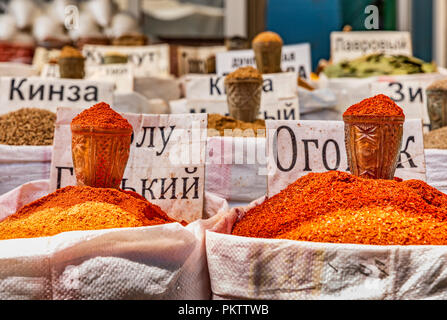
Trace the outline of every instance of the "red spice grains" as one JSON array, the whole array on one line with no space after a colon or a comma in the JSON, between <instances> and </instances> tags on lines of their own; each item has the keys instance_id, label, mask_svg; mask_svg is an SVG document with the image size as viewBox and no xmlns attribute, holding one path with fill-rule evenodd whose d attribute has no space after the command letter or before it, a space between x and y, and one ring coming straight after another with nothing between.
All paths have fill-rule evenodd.
<instances>
[{"instance_id":1,"label":"red spice grains","mask_svg":"<svg viewBox=\"0 0 447 320\"><path fill-rule=\"evenodd\" d=\"M136 194L107 188L95 188L84 186L69 186L54 192L24 206L14 214L0 222L0 239L28 238L50 236L68 231L83 230L93 230L115 228L150 226L174 222L162 209Z\"/></svg>"},{"instance_id":2,"label":"red spice grains","mask_svg":"<svg viewBox=\"0 0 447 320\"><path fill-rule=\"evenodd\" d=\"M83 111L74 118L71 123L72 126L76 125L84 128L88 128L93 127L103 129L132 129L131 124L123 117L118 113L113 110L107 103L101 102Z\"/></svg>"},{"instance_id":3,"label":"red spice grains","mask_svg":"<svg viewBox=\"0 0 447 320\"><path fill-rule=\"evenodd\" d=\"M332 171L324 173L311 173L299 179L278 194L248 211L242 219L235 224L232 234L242 236L262 238L283 238L306 241L384 245L447 245L447 196L422 181L414 180L400 182L395 180L365 179L342 172Z\"/></svg>"},{"instance_id":4,"label":"red spice grains","mask_svg":"<svg viewBox=\"0 0 447 320\"><path fill-rule=\"evenodd\" d=\"M403 110L391 99L387 95L380 94L373 97L365 99L358 103L353 105L346 110L343 116L348 116L352 115L359 116L404 116Z\"/></svg>"}]
</instances>

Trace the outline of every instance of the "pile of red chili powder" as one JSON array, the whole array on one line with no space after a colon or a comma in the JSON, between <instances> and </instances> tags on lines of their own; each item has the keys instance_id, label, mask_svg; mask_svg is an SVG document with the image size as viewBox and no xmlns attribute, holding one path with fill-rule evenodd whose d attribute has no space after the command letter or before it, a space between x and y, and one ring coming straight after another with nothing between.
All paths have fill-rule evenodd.
<instances>
[{"instance_id":1,"label":"pile of red chili powder","mask_svg":"<svg viewBox=\"0 0 447 320\"><path fill-rule=\"evenodd\" d=\"M92 127L104 129L132 129L131 124L123 117L112 109L108 103L101 102L85 110L79 114L72 120L71 125L75 125L79 126L83 128L88 128Z\"/></svg>"},{"instance_id":2,"label":"pile of red chili powder","mask_svg":"<svg viewBox=\"0 0 447 320\"><path fill-rule=\"evenodd\" d=\"M90 230L151 226L174 222L160 207L151 203L141 196L133 192L104 188L94 188L86 186L69 186L56 191L24 206L15 213L0 222L0 240L22 238L30 238L50 236L69 231Z\"/></svg>"},{"instance_id":3,"label":"pile of red chili powder","mask_svg":"<svg viewBox=\"0 0 447 320\"><path fill-rule=\"evenodd\" d=\"M242 236L262 238L277 238L318 242L365 244L378 245L447 245L447 196L434 188L419 180L398 181L394 180L366 179L337 171L323 173L311 173L301 178L276 195L248 211L240 221L236 222L232 234Z\"/></svg>"},{"instance_id":4,"label":"pile of red chili powder","mask_svg":"<svg viewBox=\"0 0 447 320\"><path fill-rule=\"evenodd\" d=\"M373 97L365 99L358 103L353 105L347 109L343 115L346 116L354 115L363 116L404 116L403 110L390 98L387 95L380 94Z\"/></svg>"}]
</instances>

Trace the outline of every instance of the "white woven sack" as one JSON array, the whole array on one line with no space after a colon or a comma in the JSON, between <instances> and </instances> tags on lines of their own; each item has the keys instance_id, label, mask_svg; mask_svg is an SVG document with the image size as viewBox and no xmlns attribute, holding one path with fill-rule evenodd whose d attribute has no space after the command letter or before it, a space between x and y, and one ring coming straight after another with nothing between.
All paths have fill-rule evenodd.
<instances>
[{"instance_id":1,"label":"white woven sack","mask_svg":"<svg viewBox=\"0 0 447 320\"><path fill-rule=\"evenodd\" d=\"M128 299L210 299L209 277L206 263L204 231L212 227L220 216L216 216L207 220L199 220L184 227L178 223L136 228L124 228L90 231L78 231L62 233L52 237L6 240L0 241L0 299L70 299L83 300ZM13 213L21 206L48 193L50 181L42 180L26 184L0 197L0 220ZM212 195L206 195L206 216L212 216L219 210L228 210L226 201Z\"/></svg>"},{"instance_id":2,"label":"white woven sack","mask_svg":"<svg viewBox=\"0 0 447 320\"><path fill-rule=\"evenodd\" d=\"M231 210L213 229L206 232L206 249L213 299L297 299L301 300L330 299L447 299L447 246L381 246L365 245L318 243L276 239L265 239L234 236L230 234L235 221L243 216L244 211L256 204L252 203L249 207Z\"/></svg>"},{"instance_id":3,"label":"white woven sack","mask_svg":"<svg viewBox=\"0 0 447 320\"><path fill-rule=\"evenodd\" d=\"M447 193L447 150L435 149L424 149L425 155L426 167L427 183L429 184L437 189L442 192Z\"/></svg>"},{"instance_id":4,"label":"white woven sack","mask_svg":"<svg viewBox=\"0 0 447 320\"><path fill-rule=\"evenodd\" d=\"M35 180L45 179L49 179L52 148L52 146L15 146L1 145L0 143L0 195L5 193L27 182Z\"/></svg>"}]
</instances>

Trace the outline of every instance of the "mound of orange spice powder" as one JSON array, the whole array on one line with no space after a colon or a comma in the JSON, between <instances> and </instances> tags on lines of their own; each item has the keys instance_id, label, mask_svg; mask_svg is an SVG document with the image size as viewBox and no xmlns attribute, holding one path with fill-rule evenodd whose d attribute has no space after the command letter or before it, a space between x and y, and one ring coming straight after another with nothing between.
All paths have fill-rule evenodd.
<instances>
[{"instance_id":1,"label":"mound of orange spice powder","mask_svg":"<svg viewBox=\"0 0 447 320\"><path fill-rule=\"evenodd\" d=\"M382 245L447 245L447 196L424 182L417 180L400 181L396 180L364 179L344 172L332 171L324 173L311 173L297 180L281 192L248 211L234 226L232 234L242 236L261 238L276 238L318 242Z\"/></svg>"},{"instance_id":2,"label":"mound of orange spice powder","mask_svg":"<svg viewBox=\"0 0 447 320\"><path fill-rule=\"evenodd\" d=\"M365 99L358 103L351 106L344 112L343 116L355 115L362 116L404 116L403 110L390 98L387 95L380 94L373 97Z\"/></svg>"},{"instance_id":3,"label":"mound of orange spice powder","mask_svg":"<svg viewBox=\"0 0 447 320\"><path fill-rule=\"evenodd\" d=\"M93 230L115 228L153 226L177 221L170 218L157 206L152 204L142 197L132 192L126 192L114 189L98 188L83 186L70 186L58 190L48 195L26 205L0 223L0 240L20 238L30 238L50 236L69 231L84 230Z\"/></svg>"},{"instance_id":4,"label":"mound of orange spice powder","mask_svg":"<svg viewBox=\"0 0 447 320\"><path fill-rule=\"evenodd\" d=\"M103 129L132 129L131 124L123 117L118 113L111 108L110 105L104 102L101 102L83 111L79 114L72 120L71 125L72 126L76 125L82 128L88 128L93 127Z\"/></svg>"}]
</instances>

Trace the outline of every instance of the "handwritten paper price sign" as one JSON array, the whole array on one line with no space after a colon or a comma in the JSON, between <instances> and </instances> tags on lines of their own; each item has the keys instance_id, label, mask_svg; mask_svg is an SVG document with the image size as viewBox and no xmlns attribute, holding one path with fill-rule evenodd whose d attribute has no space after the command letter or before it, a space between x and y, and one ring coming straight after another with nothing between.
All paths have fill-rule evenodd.
<instances>
[{"instance_id":1,"label":"handwritten paper price sign","mask_svg":"<svg viewBox=\"0 0 447 320\"><path fill-rule=\"evenodd\" d=\"M26 107L46 109L55 112L58 107L75 107L84 108L95 104L102 101L113 101L114 86L112 82L74 79L56 79L36 77L25 78L19 77L2 77L0 80L0 89L2 93L0 97L1 111L8 112Z\"/></svg>"},{"instance_id":2,"label":"handwritten paper price sign","mask_svg":"<svg viewBox=\"0 0 447 320\"><path fill-rule=\"evenodd\" d=\"M86 65L101 65L104 61L104 57L107 53L114 52L120 53L128 56L128 60L134 67L136 77L160 76L163 77L169 76L170 70L169 49L169 45L165 44L156 44L158 45L140 46L115 46L93 45L85 45L83 48L83 54L86 58Z\"/></svg>"},{"instance_id":3,"label":"handwritten paper price sign","mask_svg":"<svg viewBox=\"0 0 447 320\"><path fill-rule=\"evenodd\" d=\"M261 98L261 105L259 118L264 119L299 119L299 106L295 72L288 73L264 74L263 90ZM215 113L224 115L228 114L227 100L224 83L225 77L213 75L189 75L185 77L185 88L186 106L174 107L171 111L174 113Z\"/></svg>"},{"instance_id":4,"label":"handwritten paper price sign","mask_svg":"<svg viewBox=\"0 0 447 320\"><path fill-rule=\"evenodd\" d=\"M304 44L288 45L283 46L282 53L282 60L281 67L283 72L294 72L303 78L309 79L311 71L311 50L309 42ZM243 66L250 66L257 67L253 50L233 50L235 51L222 52L216 54L216 73L219 75L225 75L230 73Z\"/></svg>"},{"instance_id":5,"label":"handwritten paper price sign","mask_svg":"<svg viewBox=\"0 0 447 320\"><path fill-rule=\"evenodd\" d=\"M174 219L190 221L202 218L203 206L206 135L207 119L207 114L173 115L156 115L122 114L131 124L134 130L129 158L121 185L122 189L135 191L150 201L158 205ZM51 191L70 185L76 185L72 160L70 122L81 110L58 108L50 176L50 187Z\"/></svg>"},{"instance_id":6,"label":"handwritten paper price sign","mask_svg":"<svg viewBox=\"0 0 447 320\"><path fill-rule=\"evenodd\" d=\"M332 32L330 36L331 48L331 57L333 64L345 60L351 60L368 54L379 53L394 55L402 55L413 56L411 36L409 32L393 31L354 31L350 32Z\"/></svg>"},{"instance_id":7,"label":"handwritten paper price sign","mask_svg":"<svg viewBox=\"0 0 447 320\"><path fill-rule=\"evenodd\" d=\"M266 121L268 164L268 196L270 197L278 193L299 178L311 172L324 172L332 170L348 171L347 157L345 148L344 123L340 121ZM420 120L413 119L405 122L404 126L401 151L395 176L404 179L415 179L426 180L425 158L423 144L422 124Z\"/></svg>"}]
</instances>

